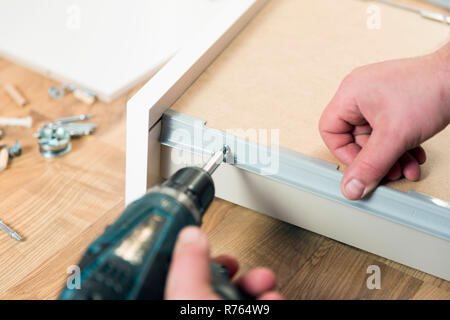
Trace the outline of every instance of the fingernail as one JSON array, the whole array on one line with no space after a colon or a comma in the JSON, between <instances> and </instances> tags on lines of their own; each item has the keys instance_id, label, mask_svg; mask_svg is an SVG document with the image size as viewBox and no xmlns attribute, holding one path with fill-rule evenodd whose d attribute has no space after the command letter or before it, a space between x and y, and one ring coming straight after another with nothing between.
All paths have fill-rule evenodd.
<instances>
[{"instance_id":1,"label":"fingernail","mask_svg":"<svg viewBox=\"0 0 450 320\"><path fill-rule=\"evenodd\" d=\"M185 244L198 242L202 242L202 241L204 237L199 228L195 227L188 227L183 230L182 231L179 236L179 242Z\"/></svg>"},{"instance_id":2,"label":"fingernail","mask_svg":"<svg viewBox=\"0 0 450 320\"><path fill-rule=\"evenodd\" d=\"M363 183L356 179L351 179L345 186L345 193L346 197L352 200L360 199L362 197L365 187Z\"/></svg>"}]
</instances>

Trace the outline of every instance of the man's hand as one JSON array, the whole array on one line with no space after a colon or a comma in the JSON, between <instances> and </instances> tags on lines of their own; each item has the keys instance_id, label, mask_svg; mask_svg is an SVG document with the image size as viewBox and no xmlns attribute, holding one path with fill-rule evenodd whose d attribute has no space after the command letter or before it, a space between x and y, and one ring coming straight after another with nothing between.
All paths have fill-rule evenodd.
<instances>
[{"instance_id":1,"label":"man's hand","mask_svg":"<svg viewBox=\"0 0 450 320\"><path fill-rule=\"evenodd\" d=\"M346 77L332 100L323 112L319 126L321 136L328 147L337 158L348 166L341 182L341 189L344 196L351 200L358 200L373 190L385 176L389 180L395 180L404 177L413 181L418 180L420 176L420 165L426 161L426 155L420 144L445 128L450 120L450 42L445 47L430 55L421 57L383 62L358 68Z\"/></svg>"},{"instance_id":2,"label":"man's hand","mask_svg":"<svg viewBox=\"0 0 450 320\"><path fill-rule=\"evenodd\" d=\"M166 284L165 295L166 299L180 300L204 300L221 299L213 290L210 284L210 268L209 245L206 235L201 232L199 228L191 226L182 230L179 235L175 248ZM237 280L236 285L244 292L256 299L269 300L277 300L283 298L277 293L272 291L276 285L275 276L270 270L263 268L257 268L250 271ZM230 273L230 279L238 271L238 264L237 260L229 256L220 256L213 260L222 265L228 269Z\"/></svg>"}]
</instances>

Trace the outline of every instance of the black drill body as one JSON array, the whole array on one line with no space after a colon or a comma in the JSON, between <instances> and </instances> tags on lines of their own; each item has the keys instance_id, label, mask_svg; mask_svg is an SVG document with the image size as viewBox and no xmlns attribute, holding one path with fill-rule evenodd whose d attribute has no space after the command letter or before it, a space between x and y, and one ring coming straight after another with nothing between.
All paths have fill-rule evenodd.
<instances>
[{"instance_id":1,"label":"black drill body","mask_svg":"<svg viewBox=\"0 0 450 320\"><path fill-rule=\"evenodd\" d=\"M178 234L186 225L200 225L202 217L214 198L214 184L210 174L201 168L193 167L187 167L179 170L165 182L161 185L153 188L145 195L129 205L117 221L108 227L102 235L89 246L79 265L81 272L81 288L65 289L61 295L60 299L163 299L165 283L175 242ZM229 283L227 270L213 263L211 270L212 274L212 286L218 294L227 299L238 299L242 298L238 290Z\"/></svg>"}]
</instances>

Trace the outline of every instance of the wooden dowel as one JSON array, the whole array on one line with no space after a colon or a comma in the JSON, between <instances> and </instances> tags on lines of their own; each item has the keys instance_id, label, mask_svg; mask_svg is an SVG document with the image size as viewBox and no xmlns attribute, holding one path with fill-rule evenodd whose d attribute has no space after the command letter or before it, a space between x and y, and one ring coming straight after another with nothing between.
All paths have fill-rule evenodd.
<instances>
[{"instance_id":1,"label":"wooden dowel","mask_svg":"<svg viewBox=\"0 0 450 320\"><path fill-rule=\"evenodd\" d=\"M93 96L86 92L80 89L77 89L73 91L74 96L81 101L85 103L90 105L94 103L96 99L95 96Z\"/></svg>"},{"instance_id":2,"label":"wooden dowel","mask_svg":"<svg viewBox=\"0 0 450 320\"><path fill-rule=\"evenodd\" d=\"M14 86L10 84L6 84L5 86L4 84L4 89L9 96L14 100L16 104L20 106L24 106L27 102L25 98L23 96Z\"/></svg>"},{"instance_id":3,"label":"wooden dowel","mask_svg":"<svg viewBox=\"0 0 450 320\"><path fill-rule=\"evenodd\" d=\"M0 150L0 171L3 171L7 166L9 158L9 154L7 148L8 147L3 146Z\"/></svg>"}]
</instances>

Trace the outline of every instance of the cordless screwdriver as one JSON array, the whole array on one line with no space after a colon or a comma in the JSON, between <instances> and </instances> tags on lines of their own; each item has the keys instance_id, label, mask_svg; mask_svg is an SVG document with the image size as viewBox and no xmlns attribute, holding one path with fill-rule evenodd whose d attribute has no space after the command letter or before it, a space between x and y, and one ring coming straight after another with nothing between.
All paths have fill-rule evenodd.
<instances>
[{"instance_id":1,"label":"cordless screwdriver","mask_svg":"<svg viewBox=\"0 0 450 320\"><path fill-rule=\"evenodd\" d=\"M102 300L163 299L166 279L171 260L172 252L179 232L187 225L200 225L203 216L214 198L215 190L211 175L229 155L229 148L225 145L222 150L217 151L202 168L196 167L186 167L179 170L164 183L153 188L145 195L128 206L120 217L111 225L106 228L105 232L90 245L79 263L80 271L80 288L65 288L61 294L60 299L69 300L83 300L98 299ZM213 263L211 267L211 284L216 293L223 298L236 300L244 298L238 289L229 282L227 269Z\"/></svg>"}]
</instances>

